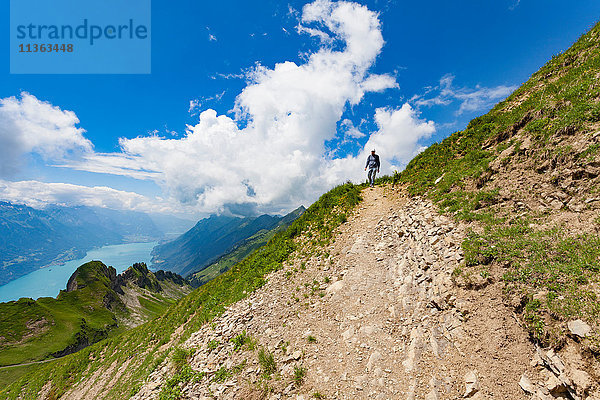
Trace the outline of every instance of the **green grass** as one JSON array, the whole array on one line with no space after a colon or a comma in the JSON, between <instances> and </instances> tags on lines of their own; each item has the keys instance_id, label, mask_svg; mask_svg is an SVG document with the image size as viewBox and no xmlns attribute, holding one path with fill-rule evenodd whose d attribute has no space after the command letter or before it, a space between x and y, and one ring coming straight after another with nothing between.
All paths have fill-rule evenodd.
<instances>
[{"instance_id":1,"label":"green grass","mask_svg":"<svg viewBox=\"0 0 600 400\"><path fill-rule=\"evenodd\" d=\"M260 348L258 355L259 364L261 368L262 374L265 379L270 379L271 375L275 373L277 369L276 363L273 354L268 351L268 350L264 348Z\"/></svg>"},{"instance_id":2,"label":"green grass","mask_svg":"<svg viewBox=\"0 0 600 400\"><path fill-rule=\"evenodd\" d=\"M205 378L205 374L202 372L194 372L189 365L184 365L175 375L168 379L162 387L159 396L159 400L176 400L180 399L182 394L180 385L181 383L198 382ZM135 394L136 391L129 394Z\"/></svg>"},{"instance_id":3,"label":"green grass","mask_svg":"<svg viewBox=\"0 0 600 400\"><path fill-rule=\"evenodd\" d=\"M236 335L235 337L231 339L231 341L234 345L234 351L236 351L241 350L244 346L249 347L250 350L254 348L255 345L253 339L248 335L247 334L245 330L240 334Z\"/></svg>"},{"instance_id":4,"label":"green grass","mask_svg":"<svg viewBox=\"0 0 600 400\"><path fill-rule=\"evenodd\" d=\"M152 319L158 316L167 310L176 300L157 294L153 294L151 297L145 294L138 296L138 300L147 319Z\"/></svg>"},{"instance_id":5,"label":"green grass","mask_svg":"<svg viewBox=\"0 0 600 400\"><path fill-rule=\"evenodd\" d=\"M231 372L224 366L221 366L215 373L212 379L213 382L221 383L225 382L228 378L232 376Z\"/></svg>"},{"instance_id":6,"label":"green grass","mask_svg":"<svg viewBox=\"0 0 600 400\"><path fill-rule=\"evenodd\" d=\"M37 365L33 365L13 366L10 367L0 368L0 387L6 387L10 384L16 381L23 376L28 373L29 373L37 368Z\"/></svg>"},{"instance_id":7,"label":"green grass","mask_svg":"<svg viewBox=\"0 0 600 400\"><path fill-rule=\"evenodd\" d=\"M116 337L111 337L64 358L38 367L34 373L27 374L10 386L0 389L0 396L11 399L19 397L33 398L46 383L50 382L53 395L59 397L76 383L100 370L106 371L111 364L129 362L128 374L113 379L113 385L105 398L120 399L130 395L131 388L138 387L149 374L160 365L167 355L160 348L170 341L172 333L178 328L183 326L182 334L171 347L175 347L203 325L222 313L226 306L242 299L265 283L265 275L281 268L283 263L299 248L296 238L310 231L314 244L324 246L332 241L335 228L340 224L336 216L340 213L349 213L360 200L360 188L351 184L343 184L325 194L283 232L279 232L263 247L255 251L221 275L202 286L178 301L160 316L150 322L125 332Z\"/></svg>"},{"instance_id":8,"label":"green grass","mask_svg":"<svg viewBox=\"0 0 600 400\"><path fill-rule=\"evenodd\" d=\"M300 366L294 366L294 373L293 380L296 386L299 387L303 382L305 378L307 371L306 367Z\"/></svg>"},{"instance_id":9,"label":"green grass","mask_svg":"<svg viewBox=\"0 0 600 400\"><path fill-rule=\"evenodd\" d=\"M600 237L596 235L586 235L568 236L563 229L557 228L538 230L530 227L530 220L518 219L508 224L498 225L488 225L482 234L471 233L463 244L466 266L485 265L494 262L503 266L504 273L502 277L508 292L523 294L527 300L525 307L525 317L529 330L535 338L547 344L560 339L547 329L542 314L547 314L558 320L566 320L578 318L597 320L600 316L600 303L591 286L600 282ZM538 292L544 293L543 302L532 297Z\"/></svg>"},{"instance_id":10,"label":"green grass","mask_svg":"<svg viewBox=\"0 0 600 400\"><path fill-rule=\"evenodd\" d=\"M184 349L180 347L176 347L173 351L171 356L171 360L174 367L176 371L180 371L188 362L189 358L194 354L194 349Z\"/></svg>"},{"instance_id":11,"label":"green grass","mask_svg":"<svg viewBox=\"0 0 600 400\"><path fill-rule=\"evenodd\" d=\"M242 371L245 367L247 362L245 359L241 364L235 366L228 370L225 366L221 366L214 374L211 379L212 382L221 383L225 382L228 379Z\"/></svg>"},{"instance_id":12,"label":"green grass","mask_svg":"<svg viewBox=\"0 0 600 400\"><path fill-rule=\"evenodd\" d=\"M62 291L56 299L47 297L35 300L23 298L19 300L0 304L0 335L6 338L8 342L0 346L0 366L30 362L50 358L83 341L95 342L107 337L110 331L117 326L115 314L104 306L104 296L112 294L116 299L116 295L109 287L111 282L97 271L107 267L98 262L91 262L77 269L82 273L77 279L86 287L70 292ZM123 304L115 300L115 309L122 311ZM41 325L38 329L30 329L36 322Z\"/></svg>"},{"instance_id":13,"label":"green grass","mask_svg":"<svg viewBox=\"0 0 600 400\"><path fill-rule=\"evenodd\" d=\"M242 260L254 251L264 245L276 234L276 230L268 231L263 230L250 237L240 245L233 250L222 257L216 262L208 266L195 274L189 279L194 287L198 287L206 283L227 271L234 265Z\"/></svg>"},{"instance_id":14,"label":"green grass","mask_svg":"<svg viewBox=\"0 0 600 400\"><path fill-rule=\"evenodd\" d=\"M573 168L581 168L598 157L598 144L592 144L578 152L570 145L557 145L556 140L575 134L585 137L596 130L600 115L600 89L596 77L600 72L600 23L569 49L553 58L516 91L485 115L471 121L465 130L453 134L439 143L433 144L413 159L395 181L407 186L409 194L429 196L443 212L457 219L476 223L484 229L483 233L471 233L463 244L467 262L455 271L454 277L475 271L489 276L491 269L482 266L494 264L503 268L501 279L508 295L522 295L525 300L521 313L526 326L534 338L546 344L559 342L565 334L558 331L559 322L574 318L597 320L600 312L599 302L589 285L598 283L600 238L595 234L568 236L562 226L539 229L531 221L543 226L546 215L535 215L531 212L516 217L514 209L504 209L498 189L486 189L495 172L489 166L501 151L513 146L513 155L502 161L504 165L527 161L521 154L521 142L514 137L519 132L530 137L532 141L528 158L539 165L546 159L558 168L569 165ZM559 184L556 177L551 183ZM539 300L539 293L546 293Z\"/></svg>"}]
</instances>

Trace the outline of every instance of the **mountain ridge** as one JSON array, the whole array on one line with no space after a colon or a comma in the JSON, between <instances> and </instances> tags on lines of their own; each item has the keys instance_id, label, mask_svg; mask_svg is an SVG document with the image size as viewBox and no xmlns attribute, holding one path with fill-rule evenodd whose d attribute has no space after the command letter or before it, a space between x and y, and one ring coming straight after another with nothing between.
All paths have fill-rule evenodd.
<instances>
[{"instance_id":1,"label":"mountain ridge","mask_svg":"<svg viewBox=\"0 0 600 400\"><path fill-rule=\"evenodd\" d=\"M54 357L62 357L80 350L108 336L119 327L134 327L146 321L177 298L189 293L189 286L183 278L170 272L159 271L155 273L150 272L144 263L134 264L122 273L117 275L115 268L106 265L99 261L92 261L82 265L71 275L64 290L55 298L46 297L35 300L27 298L0 304L1 315L0 324L0 345L2 356L0 360L1 365L38 361ZM134 297L152 303L153 307L145 307L138 301L135 307L131 301Z\"/></svg>"},{"instance_id":2,"label":"mountain ridge","mask_svg":"<svg viewBox=\"0 0 600 400\"><path fill-rule=\"evenodd\" d=\"M280 219L275 226L268 229L263 229L244 239L234 244L230 250L217 258L214 262L197 272L193 272L187 277L192 287L198 287L228 270L233 265L242 260L252 252L265 244L278 232L285 229L306 210L304 206L300 206Z\"/></svg>"},{"instance_id":3,"label":"mountain ridge","mask_svg":"<svg viewBox=\"0 0 600 400\"><path fill-rule=\"evenodd\" d=\"M155 266L187 276L200 271L212 264L221 257L232 251L248 238L264 230L268 231L278 226L282 221L289 223L290 216L297 216L299 210L305 208L302 206L285 216L280 217L264 214L257 217L247 217L243 218L213 215L200 221L192 228L174 240L157 246L152 251L152 262Z\"/></svg>"}]
</instances>

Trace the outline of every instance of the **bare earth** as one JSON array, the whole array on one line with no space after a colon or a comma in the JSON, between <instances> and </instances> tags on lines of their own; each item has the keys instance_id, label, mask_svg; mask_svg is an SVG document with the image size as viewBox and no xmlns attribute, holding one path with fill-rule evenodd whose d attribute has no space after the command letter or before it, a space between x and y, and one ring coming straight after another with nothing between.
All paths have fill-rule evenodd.
<instances>
[{"instance_id":1,"label":"bare earth","mask_svg":"<svg viewBox=\"0 0 600 400\"><path fill-rule=\"evenodd\" d=\"M183 385L184 399L252 399L273 398L310 399L321 395L329 399L454 399L459 398L488 399L571 398L557 392L551 394L544 381L554 376L537 354L546 355L542 350L537 350L502 299L501 284L490 282L482 277L474 279L476 289L462 289L452 282L451 273L463 261L460 245L466 233L463 227L438 213L428 200L405 197L400 189L376 188L363 191L364 200L347 222L341 226L333 244L328 250L330 257L298 254L285 268L270 275L266 285L243 301L235 304L211 324L206 325L186 342L185 347L196 350L190 362L193 369L208 374L202 380ZM165 379L172 375L171 366L165 362L134 398L156 399ZM264 378L257 357L259 346L271 350L278 370L270 379ZM244 349L235 351L231 339L245 330L259 343L254 350ZM302 384L293 382L294 366L307 368ZM529 394L518 384L524 375L531 385ZM214 374L223 367L232 372L220 380Z\"/></svg>"}]
</instances>

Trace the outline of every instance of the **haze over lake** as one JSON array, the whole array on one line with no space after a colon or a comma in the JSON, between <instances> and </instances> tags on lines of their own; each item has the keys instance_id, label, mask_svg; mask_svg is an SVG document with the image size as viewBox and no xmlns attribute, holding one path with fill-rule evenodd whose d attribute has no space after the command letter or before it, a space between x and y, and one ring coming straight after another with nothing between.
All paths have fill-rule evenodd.
<instances>
[{"instance_id":1,"label":"haze over lake","mask_svg":"<svg viewBox=\"0 0 600 400\"><path fill-rule=\"evenodd\" d=\"M78 267L87 262L97 259L107 265L113 266L119 274L136 262L144 262L149 266L151 257L151 251L158 242L146 242L144 243L132 243L106 246L89 251L84 258L68 261L64 265L42 268L0 287L0 302L5 302L25 297L36 299L40 297L56 297L61 289L65 289L69 278Z\"/></svg>"}]
</instances>

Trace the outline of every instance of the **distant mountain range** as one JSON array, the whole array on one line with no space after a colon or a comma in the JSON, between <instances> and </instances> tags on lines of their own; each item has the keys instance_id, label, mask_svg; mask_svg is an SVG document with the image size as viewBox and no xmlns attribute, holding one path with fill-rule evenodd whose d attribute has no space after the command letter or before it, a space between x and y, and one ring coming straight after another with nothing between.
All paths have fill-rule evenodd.
<instances>
[{"instance_id":1,"label":"distant mountain range","mask_svg":"<svg viewBox=\"0 0 600 400\"><path fill-rule=\"evenodd\" d=\"M172 239L177 237L188 230L196 223L192 220L184 219L175 217L171 215L157 214L147 214L151 219L159 230L160 230L164 237Z\"/></svg>"},{"instance_id":2,"label":"distant mountain range","mask_svg":"<svg viewBox=\"0 0 600 400\"><path fill-rule=\"evenodd\" d=\"M147 214L131 211L118 211L95 207L77 206L73 207L51 206L41 210L22 205L5 202L0 202L0 285L8 282L42 267L82 257L93 248L113 244L158 240L179 227L181 231L190 226L191 222L172 217L166 219L159 217L152 218Z\"/></svg>"},{"instance_id":3,"label":"distant mountain range","mask_svg":"<svg viewBox=\"0 0 600 400\"><path fill-rule=\"evenodd\" d=\"M268 233L287 226L305 211L305 207L301 206L285 216L262 215L258 217L248 217L244 218L225 216L213 216L201 220L191 229L173 241L159 245L154 248L152 261L153 265L165 270L169 270L188 277L212 265L228 254L230 261L218 268L220 269L229 267L232 260L236 262L242 259L253 250L265 243L273 235ZM193 281L197 287L204 279Z\"/></svg>"},{"instance_id":4,"label":"distant mountain range","mask_svg":"<svg viewBox=\"0 0 600 400\"><path fill-rule=\"evenodd\" d=\"M278 232L286 229L290 224L304 213L305 208L302 206L280 219L275 226L267 230L261 230L249 237L237 243L232 250L222 255L214 262L200 270L188 275L188 280L193 287L196 288L204 284L230 269L234 265L242 260L251 253L264 245Z\"/></svg>"}]
</instances>

